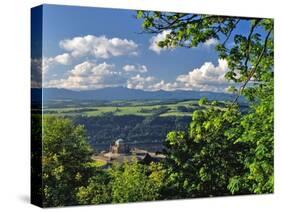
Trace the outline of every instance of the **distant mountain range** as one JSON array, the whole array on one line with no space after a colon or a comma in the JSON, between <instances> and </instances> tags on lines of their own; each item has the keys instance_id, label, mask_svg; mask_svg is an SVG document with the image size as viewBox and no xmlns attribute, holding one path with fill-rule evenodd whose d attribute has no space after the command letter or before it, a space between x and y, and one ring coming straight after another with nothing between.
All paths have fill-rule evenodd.
<instances>
[{"instance_id":1,"label":"distant mountain range","mask_svg":"<svg viewBox=\"0 0 281 212\"><path fill-rule=\"evenodd\" d=\"M44 88L42 93L42 89L32 88L31 94L32 96L32 101L40 101L42 94L43 94L44 101L55 100L150 100L155 99L160 100L177 99L199 99L205 97L209 100L219 100L217 101L226 100L232 100L236 97L232 94L201 91L186 91L182 90L168 91L161 90L157 91L147 91L134 89L130 89L122 87L110 87L108 88L99 89L95 90L91 90L75 91L66 89L52 88Z\"/></svg>"}]
</instances>

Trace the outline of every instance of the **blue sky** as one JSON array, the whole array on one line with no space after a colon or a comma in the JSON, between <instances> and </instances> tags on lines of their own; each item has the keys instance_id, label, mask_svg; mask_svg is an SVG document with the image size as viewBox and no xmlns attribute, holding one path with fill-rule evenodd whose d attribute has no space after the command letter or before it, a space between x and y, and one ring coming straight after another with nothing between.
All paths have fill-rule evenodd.
<instances>
[{"instance_id":1,"label":"blue sky","mask_svg":"<svg viewBox=\"0 0 281 212\"><path fill-rule=\"evenodd\" d=\"M228 69L225 61L219 60L214 48L217 40L211 40L195 48L190 49L184 48L164 49L160 49L156 46L156 42L162 39L170 32L166 31L159 35L142 33L141 20L135 19L136 12L132 10L111 9L99 8L66 6L44 5L43 10L43 85L46 87L52 87L65 88L75 90L98 89L100 88L121 86L135 89L150 90L194 90L225 91L229 84L222 78ZM247 29L247 25L242 26L240 31Z\"/></svg>"}]
</instances>

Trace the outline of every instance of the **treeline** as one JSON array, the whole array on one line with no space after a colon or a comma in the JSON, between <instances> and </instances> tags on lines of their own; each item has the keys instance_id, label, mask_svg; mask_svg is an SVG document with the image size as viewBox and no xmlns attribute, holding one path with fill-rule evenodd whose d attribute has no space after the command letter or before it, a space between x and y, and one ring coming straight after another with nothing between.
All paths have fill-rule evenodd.
<instances>
[{"instance_id":1,"label":"treeline","mask_svg":"<svg viewBox=\"0 0 281 212\"><path fill-rule=\"evenodd\" d=\"M97 111L97 109L93 108L79 108L75 109L70 109L62 111L58 110L49 110L47 109L43 111L45 115L46 114L64 114L75 113L79 113L88 112Z\"/></svg>"},{"instance_id":2,"label":"treeline","mask_svg":"<svg viewBox=\"0 0 281 212\"><path fill-rule=\"evenodd\" d=\"M72 117L74 124L80 124L84 126L92 144L108 144L117 139L120 138L124 139L127 142L164 142L168 132L174 130L184 130L189 122L191 121L191 117L187 116L175 116L159 117L158 112L163 109L159 109L155 110L157 114L155 115L145 117L141 116L131 115L115 116L111 114L106 114L102 116L91 117L81 116L76 116Z\"/></svg>"}]
</instances>

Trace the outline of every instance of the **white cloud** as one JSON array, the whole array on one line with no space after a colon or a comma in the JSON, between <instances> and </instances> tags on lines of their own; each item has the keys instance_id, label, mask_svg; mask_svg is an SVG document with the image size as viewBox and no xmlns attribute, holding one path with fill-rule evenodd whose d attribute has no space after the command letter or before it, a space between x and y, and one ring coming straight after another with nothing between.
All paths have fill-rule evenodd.
<instances>
[{"instance_id":1,"label":"white cloud","mask_svg":"<svg viewBox=\"0 0 281 212\"><path fill-rule=\"evenodd\" d=\"M132 77L127 80L127 88L134 89L151 90L151 86L153 86L156 82L157 84L157 79L154 77L150 76L144 77L139 74L136 74L138 75Z\"/></svg>"},{"instance_id":2,"label":"white cloud","mask_svg":"<svg viewBox=\"0 0 281 212\"><path fill-rule=\"evenodd\" d=\"M228 68L227 61L222 59L218 59L218 64L216 67L213 63L209 62L205 62L200 68L193 69L193 70L186 73L187 74L179 75L176 80L180 88L184 89L191 90L211 91L218 92L225 91L227 87L228 87L230 83L224 78L225 74L227 73L229 69Z\"/></svg>"},{"instance_id":3,"label":"white cloud","mask_svg":"<svg viewBox=\"0 0 281 212\"><path fill-rule=\"evenodd\" d=\"M42 68L43 74L47 73L47 72L51 66L59 64L64 65L69 65L71 62L71 56L67 53L63 53L65 54L58 55L54 57L47 57L43 58L42 64Z\"/></svg>"},{"instance_id":4,"label":"white cloud","mask_svg":"<svg viewBox=\"0 0 281 212\"><path fill-rule=\"evenodd\" d=\"M167 83L163 80L160 81L152 85L150 85L150 89L153 90L163 90L170 91L179 89L183 89L181 88L180 88L177 82L167 82Z\"/></svg>"},{"instance_id":5,"label":"white cloud","mask_svg":"<svg viewBox=\"0 0 281 212\"><path fill-rule=\"evenodd\" d=\"M164 30L164 31L160 33L155 36L153 36L150 40L150 44L149 49L157 53L158 54L160 54L160 52L166 50L171 48L165 47L162 48L158 46L158 44L160 41L164 41L165 40L167 35L171 33L171 30Z\"/></svg>"},{"instance_id":6,"label":"white cloud","mask_svg":"<svg viewBox=\"0 0 281 212\"><path fill-rule=\"evenodd\" d=\"M204 48L205 47L209 47L217 45L219 41L218 40L214 38L211 38L207 40L203 43Z\"/></svg>"},{"instance_id":7,"label":"white cloud","mask_svg":"<svg viewBox=\"0 0 281 212\"><path fill-rule=\"evenodd\" d=\"M178 89L178 84L177 82L167 83L163 80L160 80L155 77L151 76L146 76L146 77L139 75L141 74L136 74L138 75L132 77L127 80L127 88L134 89L138 89L150 91L163 90L169 91Z\"/></svg>"},{"instance_id":8,"label":"white cloud","mask_svg":"<svg viewBox=\"0 0 281 212\"><path fill-rule=\"evenodd\" d=\"M67 53L63 53L65 54L58 55L52 59L55 61L55 62L60 64L67 65L71 62L71 56Z\"/></svg>"},{"instance_id":9,"label":"white cloud","mask_svg":"<svg viewBox=\"0 0 281 212\"><path fill-rule=\"evenodd\" d=\"M91 55L97 58L102 58L104 59L115 56L128 55L137 55L137 49L138 45L134 41L125 39L115 38L110 39L104 36L97 37L93 35L89 35L82 37L75 37L71 39L68 39L60 41L60 47L67 51L71 52L71 56L77 57Z\"/></svg>"},{"instance_id":10,"label":"white cloud","mask_svg":"<svg viewBox=\"0 0 281 212\"><path fill-rule=\"evenodd\" d=\"M227 60L219 59L217 66L210 62L206 62L200 67L187 72L186 74L178 75L175 81L169 82L165 82L164 80L160 80L156 78L151 76L147 77L143 77L139 74L127 80L127 87L130 88L148 90L165 90L169 91L174 90L190 90L220 92L226 92L226 91L230 84L224 77L228 70Z\"/></svg>"},{"instance_id":11,"label":"white cloud","mask_svg":"<svg viewBox=\"0 0 281 212\"><path fill-rule=\"evenodd\" d=\"M77 65L71 70L70 70L65 78L57 80L52 80L45 83L44 87L54 87L78 90L96 89L108 87L126 86L127 88L134 89L149 90L147 91L164 90L170 91L175 90L193 90L202 91L225 92L231 83L227 81L224 77L228 70L227 60L219 59L217 66L210 62L206 62L200 67L189 71L184 74L178 75L175 80L168 82L162 79L159 79L153 76L144 76L144 72L136 71L140 69L147 70L141 66L129 65L123 65L123 71L116 71L116 67L112 64L100 63L99 64L87 61Z\"/></svg>"},{"instance_id":12,"label":"white cloud","mask_svg":"<svg viewBox=\"0 0 281 212\"><path fill-rule=\"evenodd\" d=\"M75 66L68 74L67 78L57 80L53 80L46 82L45 87L53 87L71 89L76 90L95 89L107 87L111 87L122 86L126 81L121 72L116 72L114 69L114 65L103 63L98 64L86 61L82 63Z\"/></svg>"},{"instance_id":13,"label":"white cloud","mask_svg":"<svg viewBox=\"0 0 281 212\"><path fill-rule=\"evenodd\" d=\"M65 54L58 55L54 57L44 57L43 59L41 58L31 58L31 86L34 87L41 87L42 85L42 78L45 76L49 69L51 67L58 64L65 65L67 65L71 63L71 56L67 53L63 53Z\"/></svg>"},{"instance_id":14,"label":"white cloud","mask_svg":"<svg viewBox=\"0 0 281 212\"><path fill-rule=\"evenodd\" d=\"M126 64L128 65L125 65L121 68L126 72L133 72L146 73L148 70L146 66L144 65L132 65Z\"/></svg>"},{"instance_id":15,"label":"white cloud","mask_svg":"<svg viewBox=\"0 0 281 212\"><path fill-rule=\"evenodd\" d=\"M31 58L31 87L34 88L38 88L42 87L42 59L40 58Z\"/></svg>"},{"instance_id":16,"label":"white cloud","mask_svg":"<svg viewBox=\"0 0 281 212\"><path fill-rule=\"evenodd\" d=\"M163 51L170 49L174 49L174 47L164 47L162 48L158 46L158 43L165 40L167 35L171 33L171 30L164 30L164 31L160 33L155 36L153 36L150 40L150 44L149 49L159 54ZM197 46L203 48L201 47L209 48L214 46L218 44L219 41L218 40L214 38L210 38L203 43ZM191 42L188 40L184 42L187 45Z\"/></svg>"}]
</instances>

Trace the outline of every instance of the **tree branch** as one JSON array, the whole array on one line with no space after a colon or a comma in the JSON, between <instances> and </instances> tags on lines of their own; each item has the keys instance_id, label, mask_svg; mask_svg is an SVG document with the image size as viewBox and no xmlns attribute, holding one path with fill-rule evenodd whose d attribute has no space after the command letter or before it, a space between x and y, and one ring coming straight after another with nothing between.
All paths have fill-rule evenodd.
<instances>
[{"instance_id":1,"label":"tree branch","mask_svg":"<svg viewBox=\"0 0 281 212\"><path fill-rule=\"evenodd\" d=\"M222 45L225 46L226 43L229 39L233 31L236 26L240 21L240 19L238 19L231 29L229 31L226 38L223 43Z\"/></svg>"},{"instance_id":2,"label":"tree branch","mask_svg":"<svg viewBox=\"0 0 281 212\"><path fill-rule=\"evenodd\" d=\"M254 24L255 25L252 25L250 32L247 39L247 45L246 50L247 48L247 55L244 63L245 71L244 69L245 73L246 73L248 69L248 66L247 66L250 56L250 50L251 46L250 41L251 43L251 38L255 28L257 25L261 20L256 20Z\"/></svg>"},{"instance_id":3,"label":"tree branch","mask_svg":"<svg viewBox=\"0 0 281 212\"><path fill-rule=\"evenodd\" d=\"M256 64L251 71L248 76L246 80L242 86L240 88L238 94L233 102L233 104L237 103L237 102L239 98L242 94L246 86L251 79L254 75L256 72L259 65L261 61L263 56L265 53L267 49L267 45L269 37L273 29L273 27L272 27L267 34L267 36L266 36L263 48L257 60L257 63Z\"/></svg>"}]
</instances>

